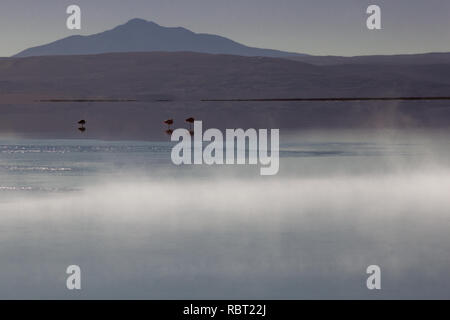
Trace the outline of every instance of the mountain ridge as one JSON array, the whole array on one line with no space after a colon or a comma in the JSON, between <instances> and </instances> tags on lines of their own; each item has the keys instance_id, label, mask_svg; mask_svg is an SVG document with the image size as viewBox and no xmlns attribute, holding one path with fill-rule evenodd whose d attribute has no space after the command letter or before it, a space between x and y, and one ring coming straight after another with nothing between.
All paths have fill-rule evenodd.
<instances>
[{"instance_id":1,"label":"mountain ridge","mask_svg":"<svg viewBox=\"0 0 450 320\"><path fill-rule=\"evenodd\" d=\"M363 64L320 66L283 58L251 57L184 52L143 52L139 53L112 53L96 55L52 56L0 59L0 134L33 138L78 138L80 133L72 126L80 119L89 119L89 138L126 140L139 139L165 140L163 119L184 119L191 116L204 121L212 128L278 128L282 131L325 128L426 128L440 129L450 127L450 109L448 100L408 101L333 101L286 101L290 98L307 99L315 98L328 99L339 98L428 97L447 97L450 90L450 64L406 65L367 65ZM249 99L254 101L232 102L237 99Z\"/></svg>"},{"instance_id":2,"label":"mountain ridge","mask_svg":"<svg viewBox=\"0 0 450 320\"><path fill-rule=\"evenodd\" d=\"M184 51L215 54L228 54L246 56L285 57L298 57L306 55L298 53L269 49L249 47L222 36L205 33L196 33L182 27L163 27L154 22L136 18L130 20L126 23L93 35L74 35L46 44L26 49L11 57L23 57L57 55L75 55L132 52L151 52L158 51L177 52Z\"/></svg>"},{"instance_id":3,"label":"mountain ridge","mask_svg":"<svg viewBox=\"0 0 450 320\"><path fill-rule=\"evenodd\" d=\"M287 98L382 97L447 96L450 89L450 64L410 65L342 65L320 66L283 58L251 57L185 52L137 52L133 53L111 53L95 55L67 55L20 58L10 58L0 62L1 92L5 94L38 92L54 97L66 96L70 93L74 97L91 97L96 95L113 98L131 98L141 100L145 97L157 97L157 99L183 100L200 99L278 99Z\"/></svg>"}]
</instances>

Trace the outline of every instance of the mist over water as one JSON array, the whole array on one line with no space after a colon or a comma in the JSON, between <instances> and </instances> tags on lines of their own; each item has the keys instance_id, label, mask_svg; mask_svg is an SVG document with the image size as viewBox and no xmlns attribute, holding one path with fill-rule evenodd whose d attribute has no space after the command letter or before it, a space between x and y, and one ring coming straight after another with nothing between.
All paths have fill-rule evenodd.
<instances>
[{"instance_id":1,"label":"mist over water","mask_svg":"<svg viewBox=\"0 0 450 320\"><path fill-rule=\"evenodd\" d=\"M416 132L305 132L282 136L279 175L261 178L258 166L196 166L176 167L170 163L170 143L78 141L0 141L0 298L156 298L210 299L389 298L450 298L450 281L447 275L450 265L450 196L450 176L449 145L446 133ZM82 272L82 291L67 291L65 269L72 264L80 265ZM366 267L373 264L380 265L382 272L382 291L366 289Z\"/></svg>"}]
</instances>

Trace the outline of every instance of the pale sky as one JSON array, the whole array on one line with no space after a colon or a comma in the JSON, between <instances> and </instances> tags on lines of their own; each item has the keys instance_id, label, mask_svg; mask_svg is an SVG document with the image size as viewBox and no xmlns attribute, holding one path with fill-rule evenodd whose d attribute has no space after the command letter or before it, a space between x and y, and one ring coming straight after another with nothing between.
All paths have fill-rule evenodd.
<instances>
[{"instance_id":1,"label":"pale sky","mask_svg":"<svg viewBox=\"0 0 450 320\"><path fill-rule=\"evenodd\" d=\"M73 34L94 34L112 28L133 18L141 18L152 21L164 26L182 26L196 32L217 34L250 46L321 55L351 55L438 52L450 52L450 0L238 0L42 0L0 0L0 56L9 56L27 48L47 43ZM72 4L78 4L82 10L82 30L71 31L66 28L66 7ZM366 8L371 4L380 5L382 12L382 30L371 31L366 28Z\"/></svg>"}]
</instances>

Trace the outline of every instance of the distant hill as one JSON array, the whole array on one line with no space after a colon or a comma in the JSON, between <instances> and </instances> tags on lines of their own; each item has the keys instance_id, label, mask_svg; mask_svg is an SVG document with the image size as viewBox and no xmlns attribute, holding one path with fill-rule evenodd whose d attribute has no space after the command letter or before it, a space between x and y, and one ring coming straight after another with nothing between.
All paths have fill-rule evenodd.
<instances>
[{"instance_id":1,"label":"distant hill","mask_svg":"<svg viewBox=\"0 0 450 320\"><path fill-rule=\"evenodd\" d=\"M0 135L56 138L80 138L76 123L81 119L88 119L89 127L86 137L106 139L167 139L162 121L169 118L176 118L176 127L185 126L184 119L191 116L205 121L205 126L217 128L280 128L284 131L308 128L362 128L407 127L450 128L450 111L449 100L426 101L374 101L290 102L280 101L242 102L204 101L210 99L265 99L351 97L448 97L450 90L450 64L337 64L320 66L281 58L253 57L185 52L137 52L90 55L66 55L0 59Z\"/></svg>"},{"instance_id":2,"label":"distant hill","mask_svg":"<svg viewBox=\"0 0 450 320\"><path fill-rule=\"evenodd\" d=\"M216 54L229 54L245 56L283 57L302 56L302 54L266 49L252 48L223 37L217 35L196 33L181 27L164 27L152 22L140 19L134 19L111 30L88 36L72 36L47 44L27 49L15 55L15 57L43 56L54 55L73 55L130 52L146 52L163 51L170 52L185 51Z\"/></svg>"},{"instance_id":3,"label":"distant hill","mask_svg":"<svg viewBox=\"0 0 450 320\"><path fill-rule=\"evenodd\" d=\"M133 53L113 53L96 55L50 56L5 59L0 61L0 93L38 94L55 97L88 97L97 96L145 100L149 101L161 99L178 100L257 98L307 98L342 97L419 96L448 96L450 91L450 64L392 65L339 64L319 66L282 58L252 57L184 52L137 52Z\"/></svg>"},{"instance_id":4,"label":"distant hill","mask_svg":"<svg viewBox=\"0 0 450 320\"><path fill-rule=\"evenodd\" d=\"M315 56L309 55L290 57L289 58L293 60L318 65L336 65L340 64L379 65L421 65L444 64L450 64L450 53L425 53L421 54L410 54L388 55L378 55L356 56L351 57L333 56Z\"/></svg>"}]
</instances>

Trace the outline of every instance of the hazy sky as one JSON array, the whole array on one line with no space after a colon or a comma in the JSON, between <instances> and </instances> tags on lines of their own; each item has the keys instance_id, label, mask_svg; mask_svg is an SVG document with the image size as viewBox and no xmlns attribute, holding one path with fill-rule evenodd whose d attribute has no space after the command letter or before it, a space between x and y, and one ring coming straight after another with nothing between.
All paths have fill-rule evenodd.
<instances>
[{"instance_id":1,"label":"hazy sky","mask_svg":"<svg viewBox=\"0 0 450 320\"><path fill-rule=\"evenodd\" d=\"M97 33L124 23L131 18L142 18L153 21L164 26L183 26L195 32L211 33L225 36L247 45L321 55L345 55L411 53L438 51L450 51L450 0L247 0L66 0L0 0L0 56L9 56L29 47L44 44L74 34L90 34ZM82 10L82 31L71 31L66 29L66 7L71 4L78 4ZM366 9L369 4L378 4L382 10L382 30L370 31L366 28Z\"/></svg>"}]
</instances>

